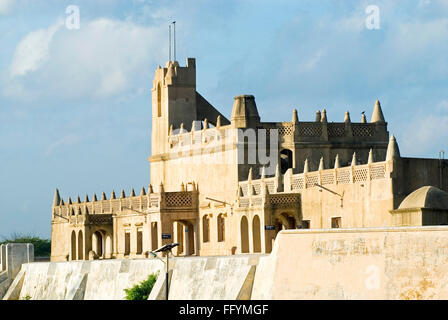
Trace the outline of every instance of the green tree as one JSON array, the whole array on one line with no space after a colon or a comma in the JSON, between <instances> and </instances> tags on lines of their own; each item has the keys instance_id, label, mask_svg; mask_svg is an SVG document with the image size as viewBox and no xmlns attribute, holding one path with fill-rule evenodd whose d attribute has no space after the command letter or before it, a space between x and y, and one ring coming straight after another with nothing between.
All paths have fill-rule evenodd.
<instances>
[{"instance_id":1,"label":"green tree","mask_svg":"<svg viewBox=\"0 0 448 320\"><path fill-rule=\"evenodd\" d=\"M34 253L35 257L49 257L51 254L51 243L49 239L43 239L35 235L29 234L24 234L14 233L8 237L2 237L3 239L0 244L13 243L32 243L34 246Z\"/></svg>"},{"instance_id":2,"label":"green tree","mask_svg":"<svg viewBox=\"0 0 448 320\"><path fill-rule=\"evenodd\" d=\"M124 289L124 290L126 294L126 300L147 300L157 279L158 275L158 272L150 275L149 275L148 279L136 285L130 289Z\"/></svg>"}]
</instances>

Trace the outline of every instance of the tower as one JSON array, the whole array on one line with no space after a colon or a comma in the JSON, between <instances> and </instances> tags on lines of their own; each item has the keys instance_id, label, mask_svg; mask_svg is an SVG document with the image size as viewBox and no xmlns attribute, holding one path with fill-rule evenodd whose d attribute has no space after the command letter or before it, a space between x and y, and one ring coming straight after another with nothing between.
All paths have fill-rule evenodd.
<instances>
[{"instance_id":1,"label":"tower","mask_svg":"<svg viewBox=\"0 0 448 320\"><path fill-rule=\"evenodd\" d=\"M196 64L194 58L187 58L187 62L186 67L180 67L178 61L169 61L164 68L159 67L156 71L153 82L152 95L152 132L151 147L153 155L167 152L167 138L169 131L170 125L172 125L175 133L179 130L181 123L190 125L196 118L197 113L196 106ZM191 130L188 126L186 129Z\"/></svg>"}]
</instances>

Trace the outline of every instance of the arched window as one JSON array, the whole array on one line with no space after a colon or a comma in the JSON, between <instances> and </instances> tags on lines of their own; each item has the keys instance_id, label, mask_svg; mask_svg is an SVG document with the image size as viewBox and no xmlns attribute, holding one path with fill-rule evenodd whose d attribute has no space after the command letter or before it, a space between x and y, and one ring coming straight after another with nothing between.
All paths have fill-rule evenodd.
<instances>
[{"instance_id":1,"label":"arched window","mask_svg":"<svg viewBox=\"0 0 448 320\"><path fill-rule=\"evenodd\" d=\"M293 167L293 155L292 151L287 149L283 149L280 153L280 158L281 164L280 162L281 172L283 174L285 174L288 169Z\"/></svg>"},{"instance_id":2,"label":"arched window","mask_svg":"<svg viewBox=\"0 0 448 320\"><path fill-rule=\"evenodd\" d=\"M208 215L204 215L202 220L203 224L203 242L209 242L210 240L210 234L209 221Z\"/></svg>"},{"instance_id":3,"label":"arched window","mask_svg":"<svg viewBox=\"0 0 448 320\"><path fill-rule=\"evenodd\" d=\"M246 217L244 215L241 220L240 232L241 234L241 253L249 253L249 238L248 225L248 221Z\"/></svg>"},{"instance_id":4,"label":"arched window","mask_svg":"<svg viewBox=\"0 0 448 320\"><path fill-rule=\"evenodd\" d=\"M137 231L137 254L142 254L143 252L143 233L141 229L140 229L138 230Z\"/></svg>"},{"instance_id":5,"label":"arched window","mask_svg":"<svg viewBox=\"0 0 448 320\"><path fill-rule=\"evenodd\" d=\"M76 235L75 231L72 231L71 238L71 245L70 260L76 260Z\"/></svg>"},{"instance_id":6,"label":"arched window","mask_svg":"<svg viewBox=\"0 0 448 320\"><path fill-rule=\"evenodd\" d=\"M260 219L257 214L255 216L253 219L252 227L253 239L253 249L254 253L260 253L261 251L261 240L260 223Z\"/></svg>"},{"instance_id":7,"label":"arched window","mask_svg":"<svg viewBox=\"0 0 448 320\"><path fill-rule=\"evenodd\" d=\"M83 243L83 232L80 230L78 233L78 260L83 260L84 258L83 252L84 248Z\"/></svg>"},{"instance_id":8,"label":"arched window","mask_svg":"<svg viewBox=\"0 0 448 320\"><path fill-rule=\"evenodd\" d=\"M157 116L160 117L161 117L162 109L162 101L161 97L162 93L161 91L161 87L160 83L158 83L157 90Z\"/></svg>"},{"instance_id":9,"label":"arched window","mask_svg":"<svg viewBox=\"0 0 448 320\"><path fill-rule=\"evenodd\" d=\"M217 220L217 226L218 242L221 242L225 241L225 221L224 216L223 214L219 214Z\"/></svg>"}]
</instances>

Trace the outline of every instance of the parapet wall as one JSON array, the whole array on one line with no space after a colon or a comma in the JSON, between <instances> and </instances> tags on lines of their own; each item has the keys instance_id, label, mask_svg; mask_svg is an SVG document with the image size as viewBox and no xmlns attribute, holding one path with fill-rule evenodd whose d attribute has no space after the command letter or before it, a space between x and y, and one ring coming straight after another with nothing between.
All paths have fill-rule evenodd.
<instances>
[{"instance_id":1,"label":"parapet wall","mask_svg":"<svg viewBox=\"0 0 448 320\"><path fill-rule=\"evenodd\" d=\"M0 246L0 299L4 296L10 285L16 276L19 272L23 263L28 263L34 261L34 246L29 243L8 243Z\"/></svg>"},{"instance_id":2,"label":"parapet wall","mask_svg":"<svg viewBox=\"0 0 448 320\"><path fill-rule=\"evenodd\" d=\"M278 234L272 254L260 260L255 277L252 295L252 299L448 299L448 227L414 227L412 228L376 228L354 229L283 231Z\"/></svg>"}]
</instances>

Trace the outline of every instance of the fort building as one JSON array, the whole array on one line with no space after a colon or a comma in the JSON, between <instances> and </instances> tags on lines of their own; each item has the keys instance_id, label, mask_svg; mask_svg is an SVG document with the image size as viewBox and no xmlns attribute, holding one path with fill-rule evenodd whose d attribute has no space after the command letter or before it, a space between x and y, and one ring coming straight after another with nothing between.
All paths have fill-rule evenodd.
<instances>
[{"instance_id":1,"label":"fort building","mask_svg":"<svg viewBox=\"0 0 448 320\"><path fill-rule=\"evenodd\" d=\"M348 111L343 122L329 122L326 109L316 112L315 122L302 121L299 113L293 109L291 122L262 122L253 95L235 96L231 119L222 114L196 91L196 59L188 58L184 68L176 61L169 61L164 68L159 66L155 73L152 90L152 123L149 185L136 194L134 190L106 195L63 200L56 189L52 210L52 261L127 258L144 258L152 251L167 243L180 242L173 254L180 256L235 255L249 253L270 253L278 231L289 229L316 229L448 225L448 184L447 161L442 159L405 158L401 155L395 137L390 135L380 102L376 100L369 122L363 114L360 122L352 122Z\"/></svg>"}]
</instances>

